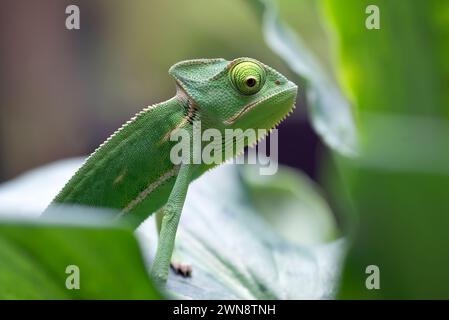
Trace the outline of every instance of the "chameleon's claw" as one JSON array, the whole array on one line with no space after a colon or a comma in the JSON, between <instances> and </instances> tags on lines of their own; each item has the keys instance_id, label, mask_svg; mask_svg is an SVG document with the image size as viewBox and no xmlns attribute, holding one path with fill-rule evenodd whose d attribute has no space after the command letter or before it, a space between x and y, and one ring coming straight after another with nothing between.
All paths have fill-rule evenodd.
<instances>
[{"instance_id":1,"label":"chameleon's claw","mask_svg":"<svg viewBox=\"0 0 449 320\"><path fill-rule=\"evenodd\" d=\"M184 277L191 277L192 271L192 267L191 265L186 263L176 262L172 261L170 265L171 268L175 273Z\"/></svg>"}]
</instances>

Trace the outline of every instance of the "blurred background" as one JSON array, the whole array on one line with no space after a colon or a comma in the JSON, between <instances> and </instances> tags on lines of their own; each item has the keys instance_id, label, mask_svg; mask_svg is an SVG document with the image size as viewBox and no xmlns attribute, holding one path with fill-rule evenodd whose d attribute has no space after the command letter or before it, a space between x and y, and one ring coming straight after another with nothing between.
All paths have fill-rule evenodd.
<instances>
[{"instance_id":1,"label":"blurred background","mask_svg":"<svg viewBox=\"0 0 449 320\"><path fill-rule=\"evenodd\" d=\"M282 19L278 20L270 10L271 0L181 1L150 1L88 0L67 1L57 0L2 0L0 6L0 182L8 180L27 170L58 159L88 154L129 118L144 107L171 98L175 93L174 82L167 73L169 67L180 60L210 57L221 57L229 60L241 56L253 57L275 68L299 85L299 96L294 114L279 127L279 162L299 169L320 184L330 205L339 218L349 248L342 274L339 298L449 298L449 58L449 0L275 0ZM381 271L381 290L366 290L366 269L368 265L377 265ZM80 30L67 30L65 7L75 3L81 10ZM357 156L349 156L339 147L349 131L355 134L359 142ZM380 28L372 30L366 27L369 6L374 4L380 11ZM320 62L320 69L315 66L310 55ZM300 34L301 41L294 37L292 30Z\"/></svg>"},{"instance_id":2,"label":"blurred background","mask_svg":"<svg viewBox=\"0 0 449 320\"><path fill-rule=\"evenodd\" d=\"M88 154L124 122L145 106L168 99L175 94L174 82L168 74L168 68L178 61L192 58L221 57L229 60L242 56L253 57L274 67L294 81L298 78L288 70L285 65L265 44L256 12L245 0L210 1L198 0L187 3L181 0L168 1L133 0L132 4L116 0L84 0L72 1L50 0L31 1L23 0L3 0L0 5L0 131L0 181L5 181L29 169L58 159ZM302 169L312 178L317 179L317 163L322 145L306 120L304 92L300 92L295 114L280 126L279 159L281 163ZM310 26L316 25L316 8L311 1L279 0L280 8L292 24L303 29L319 55L326 58L327 49L322 30ZM66 15L65 8L71 4L79 5L81 19L80 30L66 30L65 25ZM309 13L306 19L299 20L294 18L306 6Z\"/></svg>"}]
</instances>

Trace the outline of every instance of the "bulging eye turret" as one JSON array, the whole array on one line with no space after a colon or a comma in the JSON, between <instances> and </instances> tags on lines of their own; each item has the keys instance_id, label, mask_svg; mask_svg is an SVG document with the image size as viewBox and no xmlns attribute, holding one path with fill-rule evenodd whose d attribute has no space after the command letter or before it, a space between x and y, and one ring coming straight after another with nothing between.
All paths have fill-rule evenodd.
<instances>
[{"instance_id":1,"label":"bulging eye turret","mask_svg":"<svg viewBox=\"0 0 449 320\"><path fill-rule=\"evenodd\" d=\"M247 95L251 95L257 93L264 85L266 76L265 71L263 67L257 63L253 61L241 61L232 67L230 74L231 81L236 89L242 94Z\"/></svg>"}]
</instances>

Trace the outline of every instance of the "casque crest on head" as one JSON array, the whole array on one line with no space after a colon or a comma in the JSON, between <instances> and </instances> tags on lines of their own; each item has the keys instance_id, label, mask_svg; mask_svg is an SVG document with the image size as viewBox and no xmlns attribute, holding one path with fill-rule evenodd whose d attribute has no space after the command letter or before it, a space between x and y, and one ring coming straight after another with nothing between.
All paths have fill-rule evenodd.
<instances>
[{"instance_id":1,"label":"casque crest on head","mask_svg":"<svg viewBox=\"0 0 449 320\"><path fill-rule=\"evenodd\" d=\"M218 59L201 59L182 61L172 66L168 72L175 78L178 86L195 105L204 117L216 120L227 126L235 124L241 127L251 125L270 128L287 114L292 109L296 95L297 86L275 70L252 58L239 58L229 61L220 58ZM250 118L249 114L256 110L259 114ZM241 119L249 123L239 123Z\"/></svg>"}]
</instances>

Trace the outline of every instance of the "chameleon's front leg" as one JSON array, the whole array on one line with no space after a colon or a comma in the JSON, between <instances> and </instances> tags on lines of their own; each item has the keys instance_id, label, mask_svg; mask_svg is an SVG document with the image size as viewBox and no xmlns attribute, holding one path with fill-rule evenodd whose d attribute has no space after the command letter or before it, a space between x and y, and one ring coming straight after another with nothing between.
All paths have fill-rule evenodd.
<instances>
[{"instance_id":1,"label":"chameleon's front leg","mask_svg":"<svg viewBox=\"0 0 449 320\"><path fill-rule=\"evenodd\" d=\"M171 259L175 241L177 229L188 188L194 168L194 164L182 164L178 173L175 183L168 200L163 209L163 214L157 250L151 271L151 274L154 280L157 284L162 285L167 281Z\"/></svg>"},{"instance_id":2,"label":"chameleon's front leg","mask_svg":"<svg viewBox=\"0 0 449 320\"><path fill-rule=\"evenodd\" d=\"M183 262L182 255L180 255L176 244L177 240L176 238L173 251L170 265L171 269L173 269L175 273L185 277L190 277L192 272L192 268L190 264ZM156 217L156 224L157 234L159 237L160 233L164 214L164 209L163 207L157 211L155 215Z\"/></svg>"}]
</instances>

